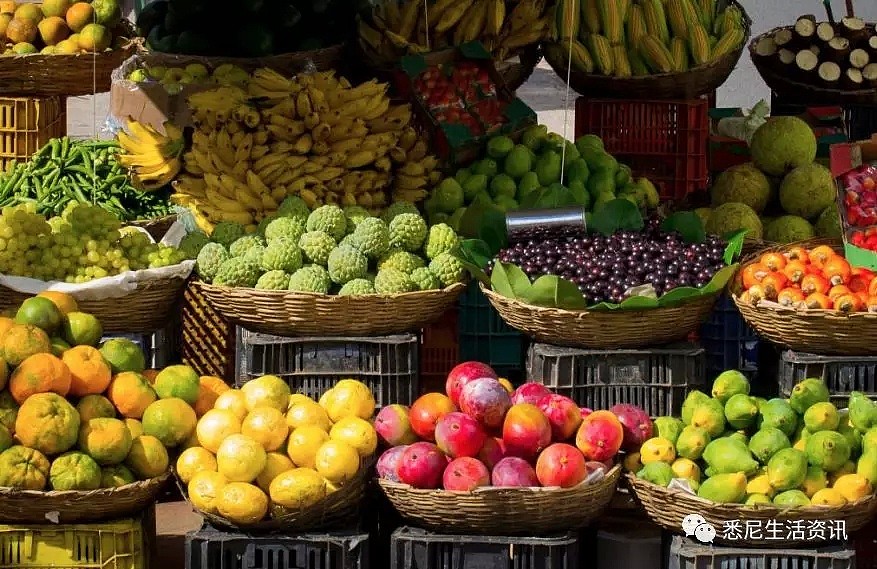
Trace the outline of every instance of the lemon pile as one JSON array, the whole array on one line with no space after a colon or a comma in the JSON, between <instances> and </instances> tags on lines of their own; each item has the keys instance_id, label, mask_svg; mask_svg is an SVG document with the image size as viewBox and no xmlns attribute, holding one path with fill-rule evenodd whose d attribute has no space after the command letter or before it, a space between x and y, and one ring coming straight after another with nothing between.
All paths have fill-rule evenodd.
<instances>
[{"instance_id":1,"label":"lemon pile","mask_svg":"<svg viewBox=\"0 0 877 569\"><path fill-rule=\"evenodd\" d=\"M241 389L232 389L219 395L213 407L200 418L192 438L176 462L177 475L187 487L190 501L199 511L218 515L238 525L255 524L268 516L276 518L311 507L353 479L359 472L363 459L375 453L378 439L371 420L375 410L375 400L367 385L352 379L341 380L316 401L303 394L291 394L287 383L275 376L267 375L247 382Z\"/></svg>"}]
</instances>

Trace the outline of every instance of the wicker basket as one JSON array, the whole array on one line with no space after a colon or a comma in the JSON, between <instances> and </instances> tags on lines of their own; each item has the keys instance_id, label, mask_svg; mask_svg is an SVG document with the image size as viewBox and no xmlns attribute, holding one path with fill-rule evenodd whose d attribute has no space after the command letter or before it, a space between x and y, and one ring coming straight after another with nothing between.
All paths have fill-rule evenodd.
<instances>
[{"instance_id":1,"label":"wicker basket","mask_svg":"<svg viewBox=\"0 0 877 569\"><path fill-rule=\"evenodd\" d=\"M746 506L739 504L718 504L677 489L671 489L653 484L628 473L625 478L636 499L652 522L671 532L682 533L682 521L688 514L699 514L716 529L715 542L740 547L768 547L773 546L787 548L800 546L810 548L819 544L819 540L807 539L797 541L793 539L772 540L762 539L753 540L741 539L730 540L724 539L725 522L736 522L745 529L745 521L758 521L763 524L769 521L779 521L781 530L785 531L781 524L786 521L804 521L818 521L831 522L837 520L844 520L846 533L851 533L865 526L874 516L877 511L877 497L873 496L838 507L819 507L815 506L786 508L781 508L771 505Z\"/></svg>"},{"instance_id":2,"label":"wicker basket","mask_svg":"<svg viewBox=\"0 0 877 569\"><path fill-rule=\"evenodd\" d=\"M144 481L140 481L114 488L105 488L89 491L44 491L22 490L11 488L0 488L0 523L8 524L49 523L69 524L91 522L129 517L140 513L153 504L165 485L169 477L169 472L164 475Z\"/></svg>"},{"instance_id":3,"label":"wicker basket","mask_svg":"<svg viewBox=\"0 0 877 569\"><path fill-rule=\"evenodd\" d=\"M758 42L765 37L773 36L776 32L785 28L779 27L765 33L753 39L749 45L750 56L761 77L776 96L803 103L830 105L877 105L877 89L846 90L829 88L795 81L786 74L781 73L762 58L756 55L755 48Z\"/></svg>"},{"instance_id":4,"label":"wicker basket","mask_svg":"<svg viewBox=\"0 0 877 569\"><path fill-rule=\"evenodd\" d=\"M456 492L416 489L408 485L379 479L380 487L394 507L404 518L419 527L438 532L491 535L525 534L530 535L575 530L586 526L602 514L613 498L621 471L620 466L614 466L601 481L565 489L553 488L503 488L487 487L471 492Z\"/></svg>"},{"instance_id":5,"label":"wicker basket","mask_svg":"<svg viewBox=\"0 0 877 569\"><path fill-rule=\"evenodd\" d=\"M176 213L158 218L145 220L138 220L127 222L128 225L140 228L146 230L153 239L158 243L162 239L173 224L177 219Z\"/></svg>"},{"instance_id":6,"label":"wicker basket","mask_svg":"<svg viewBox=\"0 0 877 569\"><path fill-rule=\"evenodd\" d=\"M481 290L506 323L532 337L537 341L562 346L601 349L635 348L662 344L685 338L709 317L719 293L695 297L679 305L638 310L619 310L575 311L535 306L502 296L480 284Z\"/></svg>"},{"instance_id":7,"label":"wicker basket","mask_svg":"<svg viewBox=\"0 0 877 569\"><path fill-rule=\"evenodd\" d=\"M320 530L347 528L354 526L372 476L374 460L367 460L354 478L307 510L287 513L249 525L238 525L219 515L201 511L192 504L185 485L176 477L177 484L186 501L211 525L216 528L250 533L305 532Z\"/></svg>"},{"instance_id":8,"label":"wicker basket","mask_svg":"<svg viewBox=\"0 0 877 569\"><path fill-rule=\"evenodd\" d=\"M375 294L359 296L343 296L216 286L195 280L191 285L206 298L212 308L229 321L254 332L283 336L377 336L422 329L426 325L436 320L453 305L466 286L459 283L443 289L388 295Z\"/></svg>"},{"instance_id":9,"label":"wicker basket","mask_svg":"<svg viewBox=\"0 0 877 569\"><path fill-rule=\"evenodd\" d=\"M748 324L760 335L775 343L784 345L795 351L827 355L877 355L877 314L865 312L847 313L836 310L804 310L782 307L778 305L758 306L742 302L739 297L742 287L740 279L735 278L730 288L731 295L741 314ZM784 252L794 246L814 247L820 245L830 245L840 252L844 249L838 240L815 239L802 242L762 249L759 254L771 251ZM754 260L754 256L741 263L741 268Z\"/></svg>"},{"instance_id":10,"label":"wicker basket","mask_svg":"<svg viewBox=\"0 0 877 569\"><path fill-rule=\"evenodd\" d=\"M105 333L124 333L128 334L151 333L163 328L168 324L178 306L177 302L182 294L186 280L181 278L166 278L140 282L135 290L121 297L98 300L86 300L78 301L80 310L94 315L100 320ZM16 291L0 285L0 308L7 308L16 306L32 295Z\"/></svg>"},{"instance_id":11,"label":"wicker basket","mask_svg":"<svg viewBox=\"0 0 877 569\"><path fill-rule=\"evenodd\" d=\"M612 77L603 75L583 73L574 69L569 73L569 86L583 96L616 98L642 100L691 99L713 92L725 82L735 68L750 35L751 20L740 3L735 0L730 0L729 5L737 6L743 14L745 37L739 48L715 61L693 68L685 72L665 73L625 78ZM568 60L558 61L549 56L549 50L545 50L546 60L565 83L568 73Z\"/></svg>"},{"instance_id":12,"label":"wicker basket","mask_svg":"<svg viewBox=\"0 0 877 569\"><path fill-rule=\"evenodd\" d=\"M20 95L63 96L81 96L110 91L112 71L133 54L141 49L142 44L130 22L124 20L114 32L115 37L126 38L122 48L95 54L56 54L52 55L36 54L9 56L0 57L0 93Z\"/></svg>"}]
</instances>

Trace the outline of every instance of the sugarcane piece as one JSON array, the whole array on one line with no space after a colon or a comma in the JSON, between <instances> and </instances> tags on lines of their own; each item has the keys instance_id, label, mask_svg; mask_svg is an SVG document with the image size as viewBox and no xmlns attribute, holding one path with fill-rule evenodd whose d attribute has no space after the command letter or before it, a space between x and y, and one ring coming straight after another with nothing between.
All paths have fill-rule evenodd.
<instances>
[{"instance_id":1,"label":"sugarcane piece","mask_svg":"<svg viewBox=\"0 0 877 569\"><path fill-rule=\"evenodd\" d=\"M868 40L867 45L870 52L876 56L877 56L877 35L872 35Z\"/></svg>"},{"instance_id":2,"label":"sugarcane piece","mask_svg":"<svg viewBox=\"0 0 877 569\"><path fill-rule=\"evenodd\" d=\"M846 38L838 36L832 39L827 45L824 51L825 55L824 59L838 63L847 61L850 54L850 41Z\"/></svg>"},{"instance_id":3,"label":"sugarcane piece","mask_svg":"<svg viewBox=\"0 0 877 569\"><path fill-rule=\"evenodd\" d=\"M794 26L794 33L797 39L797 42L802 46L809 45L815 37L817 25L816 20L814 15L805 15L798 18Z\"/></svg>"},{"instance_id":4,"label":"sugarcane piece","mask_svg":"<svg viewBox=\"0 0 877 569\"><path fill-rule=\"evenodd\" d=\"M781 65L781 68L786 68L784 69L790 70L794 68L796 63L796 54L790 50L786 49L780 49L778 52L778 59Z\"/></svg>"},{"instance_id":5,"label":"sugarcane piece","mask_svg":"<svg viewBox=\"0 0 877 569\"><path fill-rule=\"evenodd\" d=\"M852 45L857 45L867 40L868 36L868 31L865 21L857 17L846 17L841 20L840 26L841 28L841 34L849 40Z\"/></svg>"},{"instance_id":6,"label":"sugarcane piece","mask_svg":"<svg viewBox=\"0 0 877 569\"><path fill-rule=\"evenodd\" d=\"M817 73L820 79L827 88L838 88L842 72L841 71L840 65L832 61L827 61L820 64Z\"/></svg>"},{"instance_id":7,"label":"sugarcane piece","mask_svg":"<svg viewBox=\"0 0 877 569\"><path fill-rule=\"evenodd\" d=\"M870 54L864 49L858 48L851 51L848 57L849 64L854 68L860 70L867 66L871 61Z\"/></svg>"},{"instance_id":8,"label":"sugarcane piece","mask_svg":"<svg viewBox=\"0 0 877 569\"><path fill-rule=\"evenodd\" d=\"M808 47L808 49L814 53L817 57L822 53L822 49L818 45L814 44Z\"/></svg>"},{"instance_id":9,"label":"sugarcane piece","mask_svg":"<svg viewBox=\"0 0 877 569\"><path fill-rule=\"evenodd\" d=\"M774 41L778 48L789 47L792 42L794 38L792 30L784 28L777 31L774 35Z\"/></svg>"},{"instance_id":10,"label":"sugarcane piece","mask_svg":"<svg viewBox=\"0 0 877 569\"><path fill-rule=\"evenodd\" d=\"M795 57L795 64L797 69L797 73L803 80L807 81L817 68L819 65L819 58L808 49L805 49L798 52Z\"/></svg>"},{"instance_id":11,"label":"sugarcane piece","mask_svg":"<svg viewBox=\"0 0 877 569\"><path fill-rule=\"evenodd\" d=\"M877 88L877 63L873 63L868 65L862 70L862 74L864 82L867 86L873 88Z\"/></svg>"},{"instance_id":12,"label":"sugarcane piece","mask_svg":"<svg viewBox=\"0 0 877 569\"><path fill-rule=\"evenodd\" d=\"M817 25L816 31L816 35L818 39L825 43L827 43L833 39L836 35L833 23L827 22L822 22Z\"/></svg>"},{"instance_id":13,"label":"sugarcane piece","mask_svg":"<svg viewBox=\"0 0 877 569\"><path fill-rule=\"evenodd\" d=\"M856 68L850 68L845 71L841 80L842 88L850 90L858 90L863 88L864 83L864 79L862 71Z\"/></svg>"},{"instance_id":14,"label":"sugarcane piece","mask_svg":"<svg viewBox=\"0 0 877 569\"><path fill-rule=\"evenodd\" d=\"M765 36L758 41L755 46L755 52L758 57L765 58L772 58L778 55L778 47L773 37Z\"/></svg>"}]
</instances>

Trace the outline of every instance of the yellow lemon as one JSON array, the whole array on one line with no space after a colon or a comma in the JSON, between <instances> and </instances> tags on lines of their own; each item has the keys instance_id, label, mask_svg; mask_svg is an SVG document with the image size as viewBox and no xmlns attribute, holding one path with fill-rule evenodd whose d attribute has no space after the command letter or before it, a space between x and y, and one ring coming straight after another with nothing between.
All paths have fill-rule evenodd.
<instances>
[{"instance_id":1,"label":"yellow lemon","mask_svg":"<svg viewBox=\"0 0 877 569\"><path fill-rule=\"evenodd\" d=\"M328 415L323 407L311 401L306 402L299 402L291 406L286 415L286 420L289 428L293 430L303 426L316 426L328 432L332 425Z\"/></svg>"},{"instance_id":2,"label":"yellow lemon","mask_svg":"<svg viewBox=\"0 0 877 569\"><path fill-rule=\"evenodd\" d=\"M288 408L291 408L295 405L302 403L310 403L317 404L311 397L301 393L292 393L289 398Z\"/></svg>"},{"instance_id":3,"label":"yellow lemon","mask_svg":"<svg viewBox=\"0 0 877 569\"><path fill-rule=\"evenodd\" d=\"M214 409L230 411L241 421L245 418L248 412L245 395L239 390L234 389L220 394L217 398L214 404Z\"/></svg>"},{"instance_id":4,"label":"yellow lemon","mask_svg":"<svg viewBox=\"0 0 877 569\"><path fill-rule=\"evenodd\" d=\"M335 422L345 417L354 416L369 420L375 412L375 400L370 390L364 383L351 379L343 379L321 397L319 404L325 408L330 419Z\"/></svg>"},{"instance_id":5,"label":"yellow lemon","mask_svg":"<svg viewBox=\"0 0 877 569\"><path fill-rule=\"evenodd\" d=\"M241 433L259 442L269 452L281 448L289 432L289 428L282 412L274 408L268 407L260 407L251 411L241 424Z\"/></svg>"},{"instance_id":6,"label":"yellow lemon","mask_svg":"<svg viewBox=\"0 0 877 569\"><path fill-rule=\"evenodd\" d=\"M217 514L216 501L222 488L228 483L227 477L217 472L201 471L194 475L188 484L188 496L194 507L203 512Z\"/></svg>"},{"instance_id":7,"label":"yellow lemon","mask_svg":"<svg viewBox=\"0 0 877 569\"><path fill-rule=\"evenodd\" d=\"M659 437L653 437L642 444L640 450L640 462L644 465L654 462L664 462L668 464L672 464L677 456L672 442L667 439Z\"/></svg>"},{"instance_id":8,"label":"yellow lemon","mask_svg":"<svg viewBox=\"0 0 877 569\"><path fill-rule=\"evenodd\" d=\"M318 449L315 458L315 470L329 481L338 484L342 484L353 478L359 470L360 464L360 457L356 449L341 441L329 440Z\"/></svg>"},{"instance_id":9,"label":"yellow lemon","mask_svg":"<svg viewBox=\"0 0 877 569\"><path fill-rule=\"evenodd\" d=\"M183 451L179 456L176 462L176 467L177 473L180 479L184 484L188 484L197 473L202 471L215 472L217 469L216 459L212 453L206 449L201 447L192 447Z\"/></svg>"},{"instance_id":10,"label":"yellow lemon","mask_svg":"<svg viewBox=\"0 0 877 569\"><path fill-rule=\"evenodd\" d=\"M860 499L864 498L872 493L873 489L868 479L861 475L857 474L845 474L837 479L831 487L836 490L849 502L854 502Z\"/></svg>"},{"instance_id":11,"label":"yellow lemon","mask_svg":"<svg viewBox=\"0 0 877 569\"><path fill-rule=\"evenodd\" d=\"M315 459L317 452L323 444L329 440L329 436L325 431L318 427L314 426L303 426L296 429L291 433L287 442L287 455L297 466L302 467L314 468L315 464Z\"/></svg>"},{"instance_id":12,"label":"yellow lemon","mask_svg":"<svg viewBox=\"0 0 877 569\"><path fill-rule=\"evenodd\" d=\"M220 515L237 524L244 525L254 524L264 518L268 510L268 498L264 492L252 484L241 482L231 482L222 488L216 502L217 511Z\"/></svg>"},{"instance_id":13,"label":"yellow lemon","mask_svg":"<svg viewBox=\"0 0 877 569\"><path fill-rule=\"evenodd\" d=\"M358 417L349 416L341 419L333 425L329 433L330 439L341 441L346 443L356 449L361 457L371 456L377 448L378 440L376 432L372 424L365 420Z\"/></svg>"},{"instance_id":14,"label":"yellow lemon","mask_svg":"<svg viewBox=\"0 0 877 569\"><path fill-rule=\"evenodd\" d=\"M213 409L207 412L197 423L195 431L199 445L213 453L217 452L222 442L228 437L241 432L241 422L235 414L231 410Z\"/></svg>"},{"instance_id":15,"label":"yellow lemon","mask_svg":"<svg viewBox=\"0 0 877 569\"><path fill-rule=\"evenodd\" d=\"M226 476L230 482L252 482L263 470L267 462L267 454L261 444L251 438L241 434L233 434L225 439L220 446L216 455L218 471Z\"/></svg>"},{"instance_id":16,"label":"yellow lemon","mask_svg":"<svg viewBox=\"0 0 877 569\"><path fill-rule=\"evenodd\" d=\"M817 491L811 498L811 505L818 506L841 506L847 503L846 499L838 490L831 488L824 488Z\"/></svg>"},{"instance_id":17,"label":"yellow lemon","mask_svg":"<svg viewBox=\"0 0 877 569\"><path fill-rule=\"evenodd\" d=\"M685 458L678 458L672 463L671 468L675 477L682 478L695 481L700 483L701 477L701 471L699 466L692 460Z\"/></svg>"},{"instance_id":18,"label":"yellow lemon","mask_svg":"<svg viewBox=\"0 0 877 569\"><path fill-rule=\"evenodd\" d=\"M268 492L271 483L278 475L295 467L292 461L284 454L277 452L268 452L266 460L266 464L264 468L256 478L256 483L263 491Z\"/></svg>"},{"instance_id":19,"label":"yellow lemon","mask_svg":"<svg viewBox=\"0 0 877 569\"><path fill-rule=\"evenodd\" d=\"M775 495L776 491L770 484L768 474L759 474L749 479L746 488L747 494L758 494L767 496L771 498Z\"/></svg>"},{"instance_id":20,"label":"yellow lemon","mask_svg":"<svg viewBox=\"0 0 877 569\"><path fill-rule=\"evenodd\" d=\"M326 496L326 482L322 476L312 469L308 468L295 468L279 475L271 483L269 493L272 501L280 506L293 510L301 510L311 507Z\"/></svg>"},{"instance_id":21,"label":"yellow lemon","mask_svg":"<svg viewBox=\"0 0 877 569\"><path fill-rule=\"evenodd\" d=\"M244 384L241 390L244 394L247 408L249 412L258 407L269 407L274 408L282 412L286 411L289 405L290 391L288 384L279 377L272 375L266 375L251 380Z\"/></svg>"}]
</instances>

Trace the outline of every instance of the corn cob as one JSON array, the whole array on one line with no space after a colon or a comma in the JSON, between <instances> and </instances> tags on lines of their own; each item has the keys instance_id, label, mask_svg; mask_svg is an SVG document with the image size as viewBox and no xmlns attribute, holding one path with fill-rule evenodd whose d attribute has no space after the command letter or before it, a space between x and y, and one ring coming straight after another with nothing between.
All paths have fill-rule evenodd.
<instances>
[{"instance_id":1,"label":"corn cob","mask_svg":"<svg viewBox=\"0 0 877 569\"><path fill-rule=\"evenodd\" d=\"M639 38L648 33L642 6L635 4L630 7L626 27L626 39L629 46L636 47Z\"/></svg>"},{"instance_id":2,"label":"corn cob","mask_svg":"<svg viewBox=\"0 0 877 569\"><path fill-rule=\"evenodd\" d=\"M649 35L656 37L662 44L668 43L670 38L667 24L667 20L662 0L643 0L643 8L646 26Z\"/></svg>"},{"instance_id":3,"label":"corn cob","mask_svg":"<svg viewBox=\"0 0 877 569\"><path fill-rule=\"evenodd\" d=\"M716 0L695 0L700 14L702 24L707 31L711 31L716 15Z\"/></svg>"},{"instance_id":4,"label":"corn cob","mask_svg":"<svg viewBox=\"0 0 877 569\"><path fill-rule=\"evenodd\" d=\"M695 25L689 31L689 45L692 61L697 65L701 65L710 61L710 45L709 36L705 29L700 25Z\"/></svg>"},{"instance_id":5,"label":"corn cob","mask_svg":"<svg viewBox=\"0 0 877 569\"><path fill-rule=\"evenodd\" d=\"M689 59L686 45L686 41L679 37L675 37L671 40L670 47L671 62L674 71L681 72L687 71Z\"/></svg>"},{"instance_id":6,"label":"corn cob","mask_svg":"<svg viewBox=\"0 0 877 569\"><path fill-rule=\"evenodd\" d=\"M631 66L632 74L635 76L645 76L649 75L649 71L635 47L628 50L628 60Z\"/></svg>"},{"instance_id":7,"label":"corn cob","mask_svg":"<svg viewBox=\"0 0 877 569\"><path fill-rule=\"evenodd\" d=\"M736 28L742 29L743 24L742 19L742 15L736 6L730 6L718 16L714 24L714 34L721 37L731 29Z\"/></svg>"},{"instance_id":8,"label":"corn cob","mask_svg":"<svg viewBox=\"0 0 877 569\"><path fill-rule=\"evenodd\" d=\"M591 34L588 38L590 43L589 50L594 61L596 69L602 74L607 76L612 75L614 69L610 43L606 37L598 34Z\"/></svg>"},{"instance_id":9,"label":"corn cob","mask_svg":"<svg viewBox=\"0 0 877 569\"><path fill-rule=\"evenodd\" d=\"M684 4L685 0L668 0L666 7L667 19L673 36L683 39L688 39L688 23L686 11Z\"/></svg>"},{"instance_id":10,"label":"corn cob","mask_svg":"<svg viewBox=\"0 0 877 569\"><path fill-rule=\"evenodd\" d=\"M649 34L642 37L640 41L639 49L644 61L651 70L656 73L668 73L673 71L672 57L667 47L655 36Z\"/></svg>"},{"instance_id":11,"label":"corn cob","mask_svg":"<svg viewBox=\"0 0 877 569\"><path fill-rule=\"evenodd\" d=\"M620 78L631 77L632 75L632 71L630 63L628 59L626 48L622 45L612 46L612 52L614 72L615 76Z\"/></svg>"},{"instance_id":12,"label":"corn cob","mask_svg":"<svg viewBox=\"0 0 877 569\"><path fill-rule=\"evenodd\" d=\"M632 2L632 0L616 0L618 7L618 11L621 17L622 23L626 23Z\"/></svg>"},{"instance_id":13,"label":"corn cob","mask_svg":"<svg viewBox=\"0 0 877 569\"><path fill-rule=\"evenodd\" d=\"M573 39L570 45L571 47L571 58L573 67L586 73L593 73L594 69L594 61L586 47L582 43L575 39Z\"/></svg>"},{"instance_id":14,"label":"corn cob","mask_svg":"<svg viewBox=\"0 0 877 569\"><path fill-rule=\"evenodd\" d=\"M744 40L744 32L738 28L732 28L721 37L712 50L711 55L711 60L716 60L732 52L739 47Z\"/></svg>"},{"instance_id":15,"label":"corn cob","mask_svg":"<svg viewBox=\"0 0 877 569\"><path fill-rule=\"evenodd\" d=\"M597 0L580 0L581 21L582 25L581 26L583 33L586 29L588 33L594 34L598 34L602 31L600 23L600 13L598 7Z\"/></svg>"},{"instance_id":16,"label":"corn cob","mask_svg":"<svg viewBox=\"0 0 877 569\"><path fill-rule=\"evenodd\" d=\"M557 41L578 37L580 22L580 15L579 0L560 0L555 7L556 37Z\"/></svg>"},{"instance_id":17,"label":"corn cob","mask_svg":"<svg viewBox=\"0 0 877 569\"><path fill-rule=\"evenodd\" d=\"M618 45L624 41L623 33L623 19L620 13L617 0L596 0L600 15L600 20L604 35L611 45Z\"/></svg>"}]
</instances>

